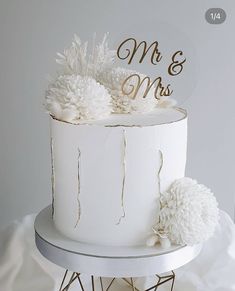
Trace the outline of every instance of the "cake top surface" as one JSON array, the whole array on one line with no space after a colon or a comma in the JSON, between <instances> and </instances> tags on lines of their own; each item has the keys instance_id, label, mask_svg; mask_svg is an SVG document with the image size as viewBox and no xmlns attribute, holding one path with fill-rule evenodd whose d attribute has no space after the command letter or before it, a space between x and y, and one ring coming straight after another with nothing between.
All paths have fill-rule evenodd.
<instances>
[{"instance_id":1,"label":"cake top surface","mask_svg":"<svg viewBox=\"0 0 235 291\"><path fill-rule=\"evenodd\" d=\"M166 124L182 120L183 119L187 117L186 111L178 108L157 108L155 110L145 114L138 113L134 114L114 114L109 117L109 118L102 120L96 121L96 124L105 125L118 126L116 125L133 126L148 126L155 125Z\"/></svg>"},{"instance_id":2,"label":"cake top surface","mask_svg":"<svg viewBox=\"0 0 235 291\"><path fill-rule=\"evenodd\" d=\"M104 119L98 120L92 120L82 121L76 124L87 125L94 125L110 127L116 127L120 126L131 127L142 127L173 123L187 118L187 112L183 108L173 108L158 108L153 111L144 114L140 113L132 114L113 114L108 117ZM74 124L76 123L71 123Z\"/></svg>"}]
</instances>

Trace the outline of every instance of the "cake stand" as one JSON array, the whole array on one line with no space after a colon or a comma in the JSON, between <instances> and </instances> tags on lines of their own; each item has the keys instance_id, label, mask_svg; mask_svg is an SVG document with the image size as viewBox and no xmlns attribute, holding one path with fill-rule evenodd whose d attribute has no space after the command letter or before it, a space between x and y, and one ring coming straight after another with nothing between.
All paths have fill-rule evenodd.
<instances>
[{"instance_id":1,"label":"cake stand","mask_svg":"<svg viewBox=\"0 0 235 291\"><path fill-rule=\"evenodd\" d=\"M134 290L140 290L135 286L134 277L156 276L155 284L144 290L155 290L164 283L171 281L171 290L173 290L175 275L172 270L176 269L186 264L195 258L199 253L201 249L201 245L189 246L173 246L165 251L160 246L148 247L110 247L81 243L70 239L61 234L55 227L53 221L51 213L51 205L39 212L35 220L35 241L38 249L42 255L52 262L66 269L66 271L59 290L67 291L72 284L76 281L80 287L80 290L85 291L80 274L90 274L92 290L103 290L101 291L111 290L114 281L120 279L130 286ZM108 286L104 286L103 277L111 278ZM158 275L166 272L170 272L170 274ZM70 277L69 271L73 272ZM98 281L99 287L96 286Z\"/></svg>"}]
</instances>

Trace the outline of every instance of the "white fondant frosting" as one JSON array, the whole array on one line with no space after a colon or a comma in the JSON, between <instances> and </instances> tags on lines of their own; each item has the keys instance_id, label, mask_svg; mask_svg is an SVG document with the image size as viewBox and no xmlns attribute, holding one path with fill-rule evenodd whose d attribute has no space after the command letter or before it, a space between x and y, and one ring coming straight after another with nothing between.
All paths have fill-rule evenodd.
<instances>
[{"instance_id":1,"label":"white fondant frosting","mask_svg":"<svg viewBox=\"0 0 235 291\"><path fill-rule=\"evenodd\" d=\"M185 111L172 109L161 109L148 114L122 115L114 115L107 119L80 125L76 125L63 122L51 118L51 133L53 141L54 189L54 222L58 230L65 235L78 241L102 245L117 246L125 246L144 245L151 232L151 227L156 223L156 219L159 208L159 191L165 191L174 180L184 177L186 158L187 134L187 119Z\"/></svg>"}]
</instances>

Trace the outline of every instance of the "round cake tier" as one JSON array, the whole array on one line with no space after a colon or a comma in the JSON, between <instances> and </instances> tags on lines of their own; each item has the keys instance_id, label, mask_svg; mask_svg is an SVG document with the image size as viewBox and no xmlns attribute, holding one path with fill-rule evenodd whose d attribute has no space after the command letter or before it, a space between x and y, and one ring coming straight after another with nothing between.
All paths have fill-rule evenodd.
<instances>
[{"instance_id":1,"label":"round cake tier","mask_svg":"<svg viewBox=\"0 0 235 291\"><path fill-rule=\"evenodd\" d=\"M111 246L132 246L143 245L152 231L152 227L158 219L160 193L166 190L173 181L184 176L186 157L187 133L187 120L185 111L178 109L160 109L155 112L147 114L123 115L112 115L109 119L75 125L51 119L52 170L53 218L57 229L67 236L80 242Z\"/></svg>"},{"instance_id":2,"label":"round cake tier","mask_svg":"<svg viewBox=\"0 0 235 291\"><path fill-rule=\"evenodd\" d=\"M41 211L37 216L35 222L35 238L37 247L42 255L54 263L66 269L76 272L98 276L109 277L140 277L163 273L180 267L195 258L199 253L201 249L201 245L189 246L179 246L173 245L167 251L158 246L149 248L145 247L107 247L91 244L82 243L71 240L60 233L54 226L51 215L51 207L49 206Z\"/></svg>"}]
</instances>

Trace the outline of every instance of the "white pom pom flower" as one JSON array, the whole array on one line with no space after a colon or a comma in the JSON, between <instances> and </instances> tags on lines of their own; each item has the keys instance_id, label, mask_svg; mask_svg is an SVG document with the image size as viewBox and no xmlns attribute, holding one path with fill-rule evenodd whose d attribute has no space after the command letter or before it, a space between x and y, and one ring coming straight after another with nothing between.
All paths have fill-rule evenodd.
<instances>
[{"instance_id":1,"label":"white pom pom flower","mask_svg":"<svg viewBox=\"0 0 235 291\"><path fill-rule=\"evenodd\" d=\"M111 111L111 97L107 90L100 84L96 82L93 78L89 77L84 77L77 75L60 75L54 82L50 84L48 89L46 93L46 107L50 114L57 119L73 123L78 123L83 120L87 120L100 119L104 118L110 115Z\"/></svg>"},{"instance_id":2,"label":"white pom pom flower","mask_svg":"<svg viewBox=\"0 0 235 291\"><path fill-rule=\"evenodd\" d=\"M216 199L211 190L203 185L199 184L194 180L185 177L175 181L167 191L161 194L160 201L161 208L159 216L159 222L154 226L153 230L156 232L162 231L166 233L171 242L183 245L193 245L207 240L213 234L219 219L219 212Z\"/></svg>"},{"instance_id":3,"label":"white pom pom flower","mask_svg":"<svg viewBox=\"0 0 235 291\"><path fill-rule=\"evenodd\" d=\"M103 71L97 76L98 81L106 87L112 97L113 103L113 113L132 113L134 112L139 113L150 112L156 108L157 100L154 95L155 89L154 85L151 87L148 93L144 99L143 97L146 89L146 85L144 82L141 86L135 98L133 98L133 94L125 95L122 90L122 86L125 80L129 77L134 74L138 74L142 80L146 76L142 74L138 73L134 71L119 67L109 70ZM138 80L134 79L129 79L128 83L124 86L127 87L136 86L136 81Z\"/></svg>"}]
</instances>

